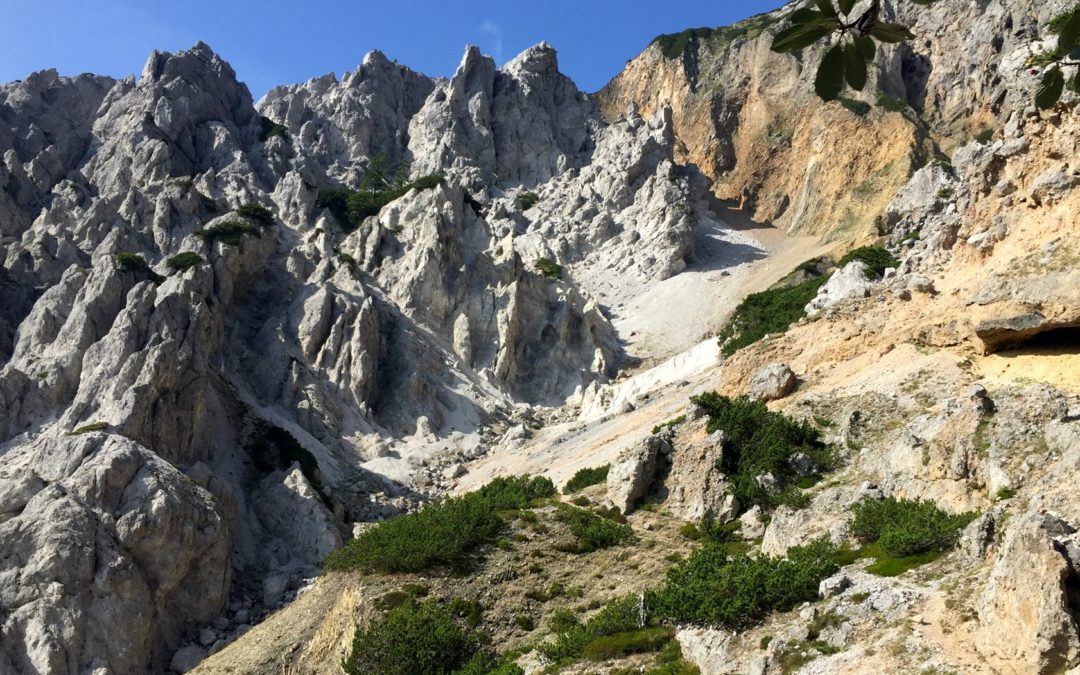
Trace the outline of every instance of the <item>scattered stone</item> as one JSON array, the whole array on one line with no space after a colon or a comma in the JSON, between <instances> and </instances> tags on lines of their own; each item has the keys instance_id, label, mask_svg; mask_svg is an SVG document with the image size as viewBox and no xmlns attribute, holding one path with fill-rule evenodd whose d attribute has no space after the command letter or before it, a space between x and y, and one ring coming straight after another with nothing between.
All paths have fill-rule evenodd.
<instances>
[{"instance_id":1,"label":"scattered stone","mask_svg":"<svg viewBox=\"0 0 1080 675\"><path fill-rule=\"evenodd\" d=\"M200 664L206 657L206 651L201 647L194 645L189 645L176 651L170 661L169 667L173 671L182 675L192 670Z\"/></svg>"},{"instance_id":2,"label":"scattered stone","mask_svg":"<svg viewBox=\"0 0 1080 675\"><path fill-rule=\"evenodd\" d=\"M766 366L756 371L751 379L749 394L753 398L763 401L777 400L785 397L793 391L797 383L797 379L795 374L788 365L781 363L775 363Z\"/></svg>"}]
</instances>

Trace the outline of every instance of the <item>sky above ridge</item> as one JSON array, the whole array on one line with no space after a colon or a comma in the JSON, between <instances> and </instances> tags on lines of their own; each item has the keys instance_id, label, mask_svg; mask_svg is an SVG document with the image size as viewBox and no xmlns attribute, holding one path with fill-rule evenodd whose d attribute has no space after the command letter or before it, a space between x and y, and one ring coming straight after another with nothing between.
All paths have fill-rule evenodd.
<instances>
[{"instance_id":1,"label":"sky above ridge","mask_svg":"<svg viewBox=\"0 0 1080 675\"><path fill-rule=\"evenodd\" d=\"M37 70L55 68L64 76L87 72L118 77L139 72L151 50L178 51L203 40L231 64L257 100L274 85L300 82L323 74L355 69L367 51L379 49L392 59L430 76L450 76L459 62L466 44L477 44L501 64L532 44L546 40L559 50L560 69L590 93L600 88L657 35L695 27L725 25L782 5L784 0L691 0L687 2L657 2L653 0L552 0L537 3L436 0L397 1L225 0L2 0L4 19L0 23L0 82L16 81Z\"/></svg>"}]
</instances>

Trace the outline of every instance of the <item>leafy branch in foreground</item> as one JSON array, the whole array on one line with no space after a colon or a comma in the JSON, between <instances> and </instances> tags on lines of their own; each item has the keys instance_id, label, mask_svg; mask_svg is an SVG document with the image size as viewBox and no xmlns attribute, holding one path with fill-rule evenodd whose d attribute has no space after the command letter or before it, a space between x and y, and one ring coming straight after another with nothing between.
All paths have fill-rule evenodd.
<instances>
[{"instance_id":1,"label":"leafy branch in foreground","mask_svg":"<svg viewBox=\"0 0 1080 675\"><path fill-rule=\"evenodd\" d=\"M839 37L822 59L815 78L815 91L823 101L838 100L846 85L856 91L863 91L868 81L868 65L875 60L879 43L890 44L906 42L916 37L906 25L881 20L881 0L873 0L863 14L852 16L858 0L813 0L810 4L791 13L789 26L774 37L771 49L779 54L796 52L834 35ZM1056 48L1035 58L1031 65L1045 68L1035 95L1035 104L1042 109L1052 108L1060 99L1068 79L1064 69L1074 68L1070 86L1080 92L1080 3L1072 9L1056 18L1049 23L1050 31L1059 34ZM910 0L917 5L932 5L937 0Z\"/></svg>"}]
</instances>

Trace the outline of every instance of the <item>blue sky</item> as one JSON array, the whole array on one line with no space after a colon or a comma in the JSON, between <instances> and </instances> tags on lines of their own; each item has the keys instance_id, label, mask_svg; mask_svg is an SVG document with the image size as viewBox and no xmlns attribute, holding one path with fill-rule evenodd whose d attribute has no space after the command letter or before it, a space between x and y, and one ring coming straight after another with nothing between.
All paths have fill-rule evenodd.
<instances>
[{"instance_id":1,"label":"blue sky","mask_svg":"<svg viewBox=\"0 0 1080 675\"><path fill-rule=\"evenodd\" d=\"M355 69L367 51L377 48L398 61L428 75L447 76L453 73L467 42L504 61L536 42L547 40L560 51L560 68L590 93L601 87L657 35L692 27L724 25L782 5L782 0L696 0L677 2L650 0L552 0L536 3L475 1L335 0L330 2L262 0L4 0L4 20L0 24L0 83L20 79L32 71L54 67L64 74L88 72L117 76L139 72L151 49L176 51L203 40L229 61L257 99L273 85L298 82L327 73Z\"/></svg>"}]
</instances>

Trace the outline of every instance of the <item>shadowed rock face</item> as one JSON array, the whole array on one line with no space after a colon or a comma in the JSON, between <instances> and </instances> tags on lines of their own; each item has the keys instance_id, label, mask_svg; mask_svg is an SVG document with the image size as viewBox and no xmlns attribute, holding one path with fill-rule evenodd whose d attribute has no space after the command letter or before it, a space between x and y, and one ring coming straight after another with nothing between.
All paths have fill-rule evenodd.
<instances>
[{"instance_id":1,"label":"shadowed rock face","mask_svg":"<svg viewBox=\"0 0 1080 675\"><path fill-rule=\"evenodd\" d=\"M481 430L525 404L557 404L586 386L616 374L623 352L607 316L569 269L622 233L639 232L611 250L636 246L642 264L630 270L613 254L592 272L648 281L658 259L664 276L678 273L692 255L693 227L705 181L670 183L674 150L670 116L604 126L592 102L558 71L555 49L541 43L500 69L471 47L451 81L428 79L373 52L354 73L272 90L257 108L229 65L202 42L184 53L152 53L138 79L64 78L49 70L0 88L0 409L0 559L3 669L57 673L161 670L201 627L228 615L213 635L222 638L281 602L357 522L392 514L418 498L403 481L410 469L402 453L430 453L443 438L478 449ZM442 184L408 192L353 229L315 205L319 188L356 187L374 155L413 165L412 177L440 172ZM534 265L544 255L568 265L566 279L546 278ZM542 193L530 214L516 204L522 187ZM267 222L237 209L249 203L271 210ZM375 459L394 481L360 467ZM240 622L227 607L237 604L251 615ZM182 252L198 256L184 265L170 259ZM268 135L267 118L285 130ZM127 640L105 639L104 627Z\"/></svg>"}]
</instances>

